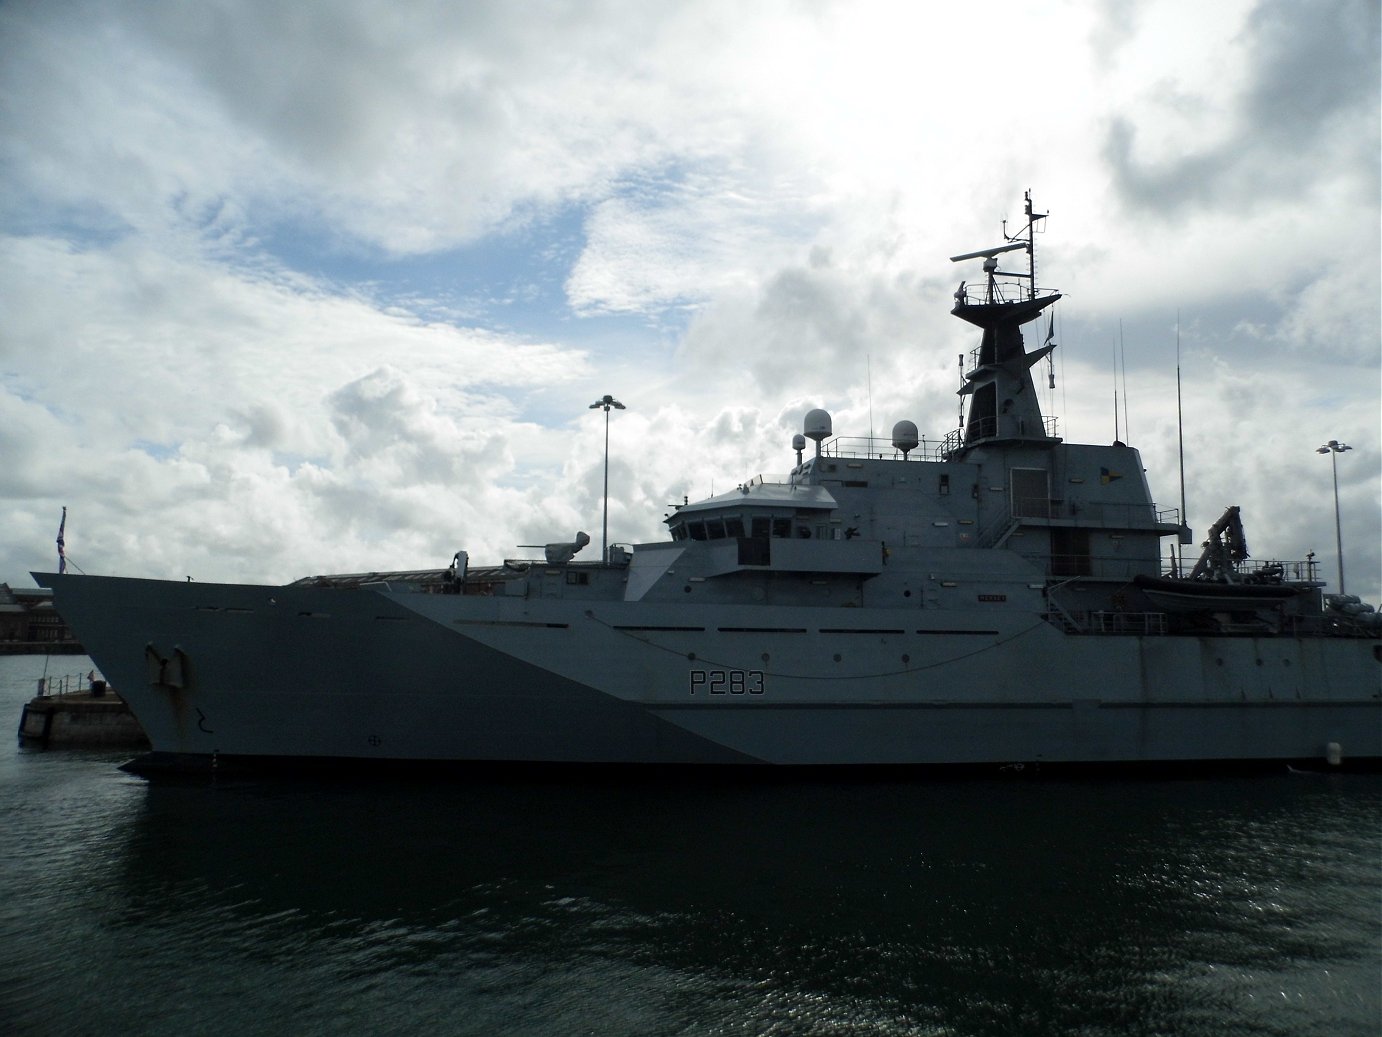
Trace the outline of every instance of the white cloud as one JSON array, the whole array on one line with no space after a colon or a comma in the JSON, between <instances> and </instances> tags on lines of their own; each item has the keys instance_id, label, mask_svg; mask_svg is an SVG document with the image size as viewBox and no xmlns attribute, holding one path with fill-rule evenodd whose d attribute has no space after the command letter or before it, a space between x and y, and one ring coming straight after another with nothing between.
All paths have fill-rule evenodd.
<instances>
[{"instance_id":1,"label":"white cloud","mask_svg":"<svg viewBox=\"0 0 1382 1037\"><path fill-rule=\"evenodd\" d=\"M992 242L1001 216L1015 229L1025 186L1051 218L1039 276L1067 292L1060 326L1075 438L1106 437L1106 343L1126 319L1135 392L1132 419L1157 480L1168 480L1165 368L1176 310L1183 313L1200 442L1191 500L1241 494L1255 541L1320 548L1308 516L1326 486L1312 439L1344 438L1358 449L1340 465L1347 536L1376 589L1379 306L1377 7L1363 0L1328 3L1014 3L978 12L885 2L422 4L143 3L32 0L0 6L0 524L0 579L47 561L61 504L72 504L71 555L100 570L286 579L310 570L442 564L459 545L486 559L598 525L604 424L585 404L609 390L631 405L611 422L611 538L656 536L666 503L789 466L789 439L807 406L828 405L842 434L880 434L904 416L932 437L955 426L955 355L973 347L972 330L945 315L961 270L944 257ZM1268 488L1295 485L1311 504L1284 515ZM517 243L531 243L533 265L512 258Z\"/></svg>"}]
</instances>

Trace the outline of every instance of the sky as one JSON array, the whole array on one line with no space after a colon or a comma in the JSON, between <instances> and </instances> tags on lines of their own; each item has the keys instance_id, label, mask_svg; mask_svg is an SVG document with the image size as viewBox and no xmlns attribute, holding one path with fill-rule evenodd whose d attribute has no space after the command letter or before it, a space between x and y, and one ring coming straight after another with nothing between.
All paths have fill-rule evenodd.
<instances>
[{"instance_id":1,"label":"sky","mask_svg":"<svg viewBox=\"0 0 1382 1037\"><path fill-rule=\"evenodd\" d=\"M310 574L443 567L459 548L483 565L586 531L600 542L606 414L588 406L608 392L628 407L609 414L609 541L662 540L669 506L792 467L791 439L809 408L826 407L838 435L881 436L907 418L933 443L958 425L957 357L977 346L975 329L948 315L957 282L980 274L947 257L993 245L1020 224L1025 189L1048 218L1038 242L1039 284L1064 293L1056 309L1056 386L1042 400L1068 442L1110 443L1117 435L1140 450L1157 504L1179 506L1176 370L1181 372L1187 516L1198 542L1227 506L1239 504L1255 559L1316 559L1337 591L1331 439L1353 447L1335 457L1348 591L1382 601L1382 183L1379 176L1379 10L1375 0L1049 1L949 5L853 0L495 2L207 0L9 0L0 6L0 580L30 587L29 570L52 571L63 507L71 566L85 573L279 583Z\"/></svg>"}]
</instances>

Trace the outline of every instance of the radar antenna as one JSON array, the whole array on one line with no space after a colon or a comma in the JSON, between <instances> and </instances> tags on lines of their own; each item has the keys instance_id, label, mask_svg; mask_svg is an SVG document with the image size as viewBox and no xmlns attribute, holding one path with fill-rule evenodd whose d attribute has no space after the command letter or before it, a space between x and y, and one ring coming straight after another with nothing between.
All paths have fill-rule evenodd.
<instances>
[{"instance_id":1,"label":"radar antenna","mask_svg":"<svg viewBox=\"0 0 1382 1037\"><path fill-rule=\"evenodd\" d=\"M998 283L998 277L1025 279L1028 283L1025 294L1030 301L1037 297L1035 251L1034 240L1037 222L1045 219L1048 214L1036 213L1033 208L1030 189L1024 193L1026 223L1023 229L1014 235L1009 235L1006 230L1007 220L1003 220L1003 236L1006 244L950 257L952 262L960 262L980 258L984 259L983 268L987 277L985 303L1002 301ZM998 255L1015 250L1026 250L1029 268L1026 272L998 269ZM962 304L967 301L963 296L964 288L963 282L957 294L957 302Z\"/></svg>"}]
</instances>

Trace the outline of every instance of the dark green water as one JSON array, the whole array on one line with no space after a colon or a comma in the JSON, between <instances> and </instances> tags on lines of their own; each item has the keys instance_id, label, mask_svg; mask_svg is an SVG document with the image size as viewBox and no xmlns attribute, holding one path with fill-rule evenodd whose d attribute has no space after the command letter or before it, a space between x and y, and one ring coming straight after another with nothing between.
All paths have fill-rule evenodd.
<instances>
[{"instance_id":1,"label":"dark green water","mask_svg":"<svg viewBox=\"0 0 1382 1037\"><path fill-rule=\"evenodd\" d=\"M252 782L151 784L115 769L123 754L13 750L0 753L0 1032L53 1034L342 1033L536 1034L1367 1035L1382 1033L1382 776L1288 774L1202 779L954 780L754 783L688 778L641 781ZM45 660L0 656L0 706L12 732ZM53 659L50 672L79 672L87 660Z\"/></svg>"}]
</instances>

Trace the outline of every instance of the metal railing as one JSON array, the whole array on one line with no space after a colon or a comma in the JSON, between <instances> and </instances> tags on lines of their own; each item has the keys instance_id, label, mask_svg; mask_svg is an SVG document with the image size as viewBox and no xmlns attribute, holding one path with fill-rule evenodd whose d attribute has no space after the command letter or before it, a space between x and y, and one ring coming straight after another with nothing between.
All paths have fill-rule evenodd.
<instances>
[{"instance_id":1,"label":"metal railing","mask_svg":"<svg viewBox=\"0 0 1382 1037\"><path fill-rule=\"evenodd\" d=\"M878 437L837 437L822 445L822 455L834 458L853 458L907 460L912 461L923 460L934 448L930 445L935 441L922 436L917 447L911 449L905 459L901 451L894 447L890 439Z\"/></svg>"},{"instance_id":2,"label":"metal railing","mask_svg":"<svg viewBox=\"0 0 1382 1037\"><path fill-rule=\"evenodd\" d=\"M987 280L961 284L954 297L957 305L979 305L996 303L1019 302L1027 299L1030 294L1030 283L1012 276L1004 276L1005 271L999 271L991 282ZM1040 289L1035 293L1039 299L1056 293L1052 289Z\"/></svg>"},{"instance_id":3,"label":"metal railing","mask_svg":"<svg viewBox=\"0 0 1382 1037\"><path fill-rule=\"evenodd\" d=\"M58 697L68 695L89 694L97 681L104 691L106 683L93 671L82 673L40 677L37 683L37 697Z\"/></svg>"},{"instance_id":4,"label":"metal railing","mask_svg":"<svg viewBox=\"0 0 1382 1037\"><path fill-rule=\"evenodd\" d=\"M1088 628L1091 633L1102 634L1162 635L1167 633L1167 615L1159 612L1118 612L1096 611L1088 614Z\"/></svg>"},{"instance_id":5,"label":"metal railing","mask_svg":"<svg viewBox=\"0 0 1382 1037\"><path fill-rule=\"evenodd\" d=\"M1249 584L1307 583L1323 586L1325 582L1319 578L1319 563L1314 560L1286 561L1249 559L1237 564L1235 569L1239 582ZM1181 560L1181 572L1177 573L1174 567L1163 561L1161 575L1170 577L1185 576L1194 563L1184 556Z\"/></svg>"},{"instance_id":6,"label":"metal railing","mask_svg":"<svg viewBox=\"0 0 1382 1037\"><path fill-rule=\"evenodd\" d=\"M972 443L996 436L998 432L998 420L996 416L968 421L965 428L952 430L943 439L935 452L936 459L943 460L968 443ZM1042 433L1049 438L1058 438L1059 430L1059 419L1054 416L1042 416Z\"/></svg>"},{"instance_id":7,"label":"metal railing","mask_svg":"<svg viewBox=\"0 0 1382 1037\"><path fill-rule=\"evenodd\" d=\"M1049 556L1048 575L1059 578L1088 577L1129 580L1145 570L1146 560L1104 555L1070 554L1054 554Z\"/></svg>"},{"instance_id":8,"label":"metal railing","mask_svg":"<svg viewBox=\"0 0 1382 1037\"><path fill-rule=\"evenodd\" d=\"M1150 529L1162 524L1179 525L1179 510L1175 508L1160 508L1154 503L1127 503L1092 501L1073 502L1043 497L1015 498L1010 502L1010 516L1014 518L1033 518L1078 520L1081 526L1097 526L1115 529Z\"/></svg>"}]
</instances>

